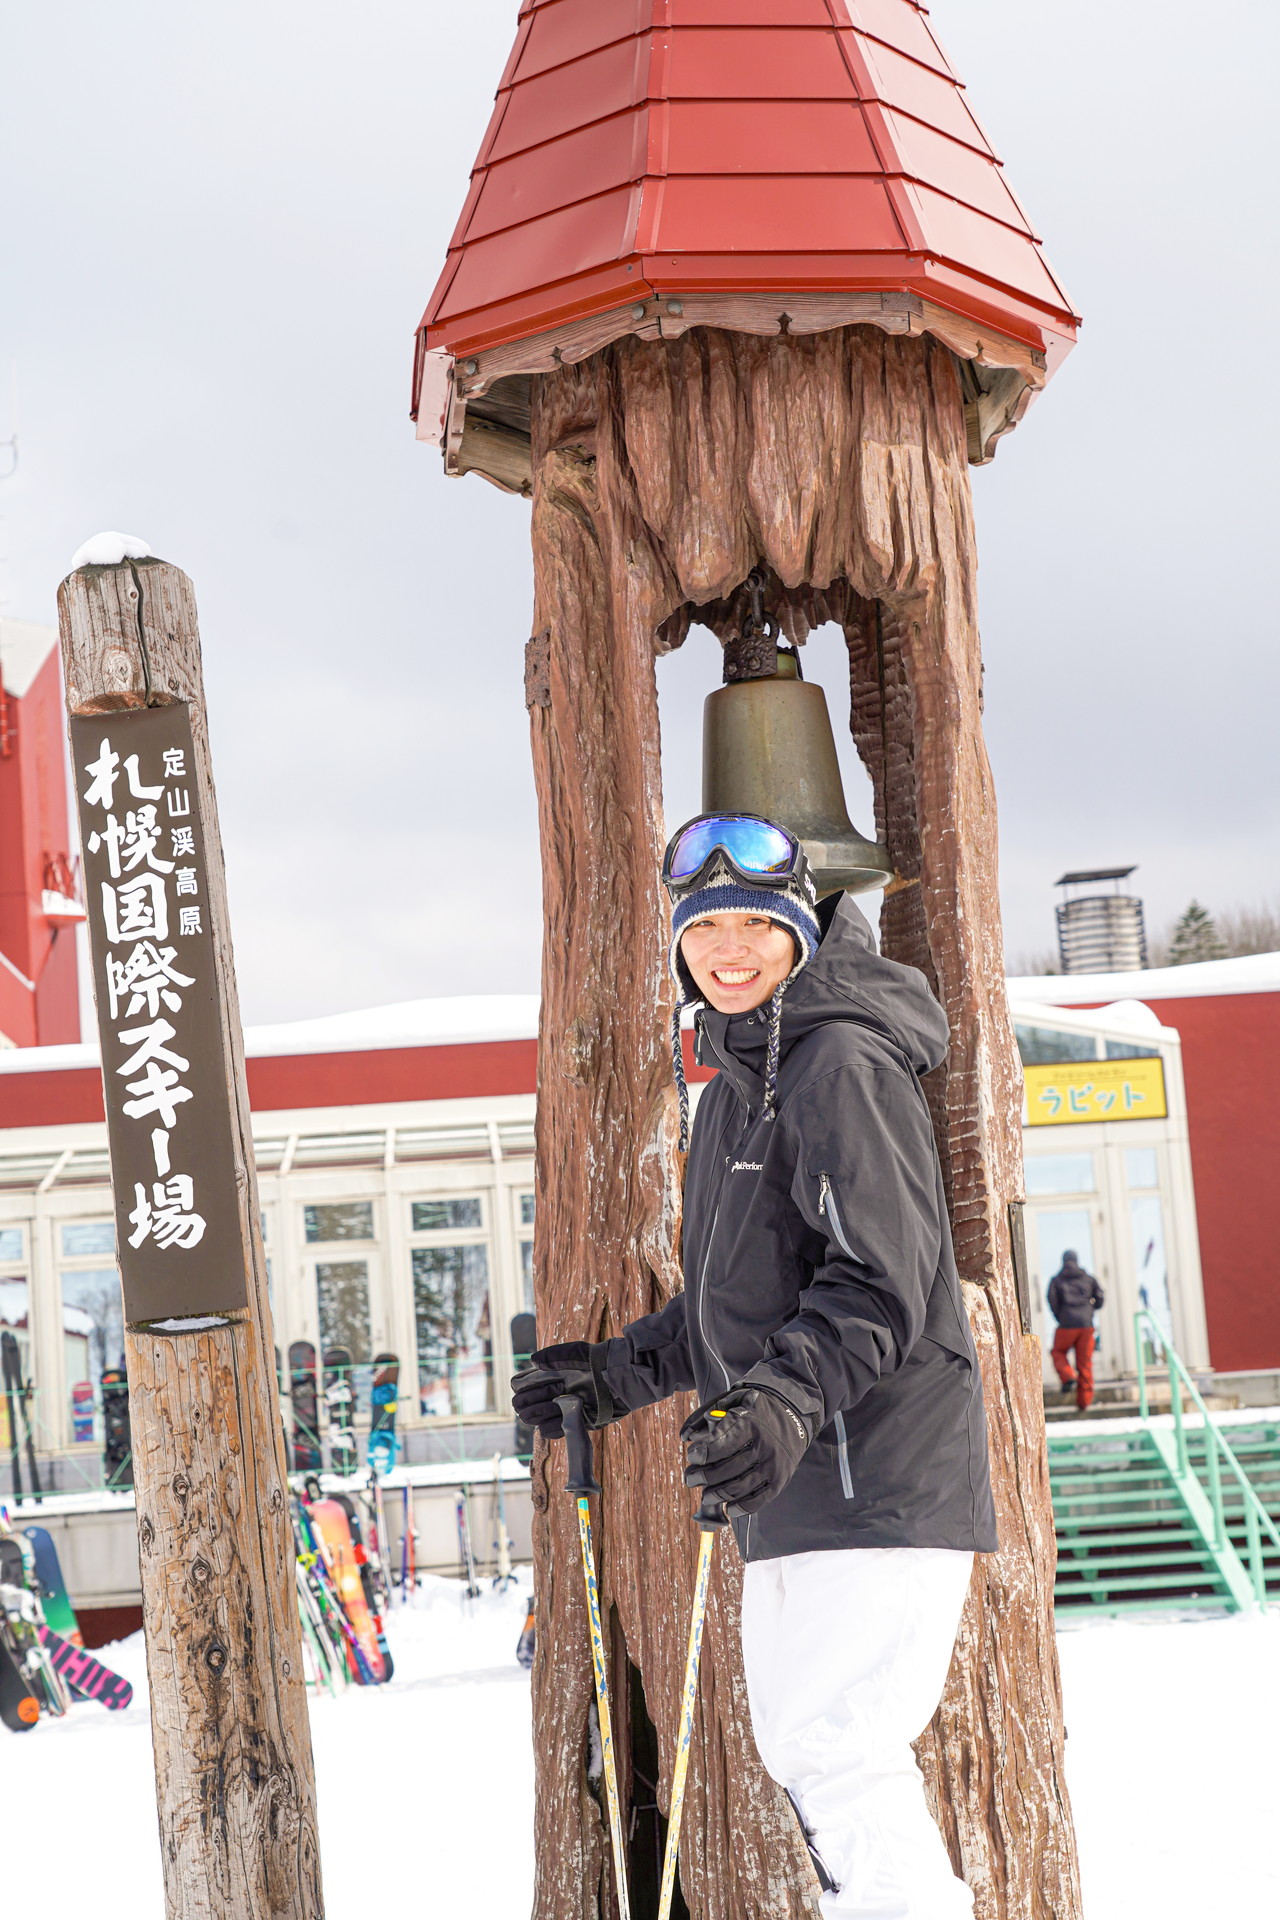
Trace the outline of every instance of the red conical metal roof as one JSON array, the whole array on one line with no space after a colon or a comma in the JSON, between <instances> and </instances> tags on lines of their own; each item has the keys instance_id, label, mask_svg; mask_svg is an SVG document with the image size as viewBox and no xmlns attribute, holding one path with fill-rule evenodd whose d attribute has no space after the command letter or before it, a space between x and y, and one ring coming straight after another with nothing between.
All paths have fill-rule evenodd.
<instances>
[{"instance_id":1,"label":"red conical metal roof","mask_svg":"<svg viewBox=\"0 0 1280 1920\"><path fill-rule=\"evenodd\" d=\"M804 295L819 323L830 294L903 296L918 325L947 336L946 315L961 323L957 352L978 359L993 334L1022 350L1003 359L1045 369L1073 342L1077 321L954 74L916 0L522 0L517 35L446 262L422 323L420 346L464 360L654 300L687 323L733 325L725 295ZM782 301L791 319L804 301Z\"/></svg>"}]
</instances>

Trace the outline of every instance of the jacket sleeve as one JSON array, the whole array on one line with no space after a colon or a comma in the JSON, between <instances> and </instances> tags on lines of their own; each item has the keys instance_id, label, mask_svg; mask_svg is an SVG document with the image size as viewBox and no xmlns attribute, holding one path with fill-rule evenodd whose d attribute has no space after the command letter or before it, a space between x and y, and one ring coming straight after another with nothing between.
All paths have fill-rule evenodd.
<instances>
[{"instance_id":1,"label":"jacket sleeve","mask_svg":"<svg viewBox=\"0 0 1280 1920\"><path fill-rule=\"evenodd\" d=\"M1105 1294L1096 1278L1092 1278L1092 1285L1091 1300L1094 1310L1100 1309L1105 1303Z\"/></svg>"},{"instance_id":2,"label":"jacket sleeve","mask_svg":"<svg viewBox=\"0 0 1280 1920\"><path fill-rule=\"evenodd\" d=\"M1061 1298L1061 1284L1056 1275L1049 1285L1047 1292L1048 1305L1056 1320L1060 1320Z\"/></svg>"},{"instance_id":3,"label":"jacket sleeve","mask_svg":"<svg viewBox=\"0 0 1280 1920\"><path fill-rule=\"evenodd\" d=\"M804 1220L826 1246L794 1316L767 1340L764 1358L745 1377L747 1382L774 1388L812 1421L815 1434L841 1410L851 1409L883 1377L899 1369L921 1336L944 1245L943 1196L930 1117L919 1088L901 1067L845 1063L792 1098L779 1121L793 1130L797 1158L791 1195Z\"/></svg>"},{"instance_id":4,"label":"jacket sleeve","mask_svg":"<svg viewBox=\"0 0 1280 1920\"><path fill-rule=\"evenodd\" d=\"M604 1377L618 1410L629 1413L681 1391L691 1390L695 1383L686 1329L686 1296L680 1292L659 1311L633 1322L620 1336L610 1340L604 1362Z\"/></svg>"}]
</instances>

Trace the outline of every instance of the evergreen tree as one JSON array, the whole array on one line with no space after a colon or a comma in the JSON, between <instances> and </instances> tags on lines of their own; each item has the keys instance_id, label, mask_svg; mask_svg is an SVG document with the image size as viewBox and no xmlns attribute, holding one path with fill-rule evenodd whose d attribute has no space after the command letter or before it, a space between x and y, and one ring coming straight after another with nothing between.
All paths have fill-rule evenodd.
<instances>
[{"instance_id":1,"label":"evergreen tree","mask_svg":"<svg viewBox=\"0 0 1280 1920\"><path fill-rule=\"evenodd\" d=\"M1209 911L1193 899L1175 926L1168 952L1168 965L1175 966L1226 957L1227 948Z\"/></svg>"}]
</instances>

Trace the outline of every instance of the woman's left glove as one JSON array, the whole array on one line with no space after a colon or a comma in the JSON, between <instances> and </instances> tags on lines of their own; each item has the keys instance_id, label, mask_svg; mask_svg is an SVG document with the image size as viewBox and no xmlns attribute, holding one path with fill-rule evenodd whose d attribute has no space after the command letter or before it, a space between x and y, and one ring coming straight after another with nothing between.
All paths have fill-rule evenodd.
<instances>
[{"instance_id":1,"label":"woman's left glove","mask_svg":"<svg viewBox=\"0 0 1280 1920\"><path fill-rule=\"evenodd\" d=\"M619 1416L604 1377L604 1363L610 1343L578 1341L550 1346L532 1353L530 1367L512 1377L511 1386L513 1406L518 1419L529 1427L537 1427L548 1440L563 1435L563 1418L556 1399L569 1394L581 1399L588 1429L602 1428Z\"/></svg>"},{"instance_id":2,"label":"woman's left glove","mask_svg":"<svg viewBox=\"0 0 1280 1920\"><path fill-rule=\"evenodd\" d=\"M777 1497L790 1480L812 1439L806 1419L778 1392L752 1384L736 1386L712 1402L698 1409L682 1427L681 1436L687 1443L687 1462L684 1478L687 1486L708 1488L722 1500L731 1515L754 1513Z\"/></svg>"}]
</instances>

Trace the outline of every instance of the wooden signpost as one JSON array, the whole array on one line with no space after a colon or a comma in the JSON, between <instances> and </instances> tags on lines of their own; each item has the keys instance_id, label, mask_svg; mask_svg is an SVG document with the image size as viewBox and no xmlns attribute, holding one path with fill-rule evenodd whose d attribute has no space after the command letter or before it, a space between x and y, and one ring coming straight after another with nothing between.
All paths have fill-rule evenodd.
<instances>
[{"instance_id":1,"label":"wooden signpost","mask_svg":"<svg viewBox=\"0 0 1280 1920\"><path fill-rule=\"evenodd\" d=\"M313 1773L295 1589L294 1557L242 1045L191 581L177 567L149 559L80 568L61 584L59 606L74 781L79 807L125 1319L139 1544L163 1868L168 1920L321 1920L323 1912Z\"/></svg>"}]
</instances>

